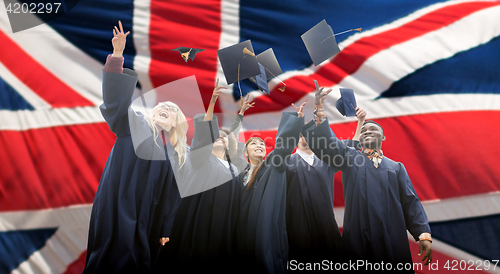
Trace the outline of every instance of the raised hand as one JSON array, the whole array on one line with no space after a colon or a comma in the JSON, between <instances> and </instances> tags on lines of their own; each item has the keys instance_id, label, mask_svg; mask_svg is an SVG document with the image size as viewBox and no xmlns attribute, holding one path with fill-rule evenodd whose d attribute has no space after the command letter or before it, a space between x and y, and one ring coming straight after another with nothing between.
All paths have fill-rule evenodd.
<instances>
[{"instance_id":1,"label":"raised hand","mask_svg":"<svg viewBox=\"0 0 500 274\"><path fill-rule=\"evenodd\" d=\"M366 111L365 111L362 109L358 107L357 106L355 110L356 112L356 116L359 122L364 122L364 121L366 117Z\"/></svg>"},{"instance_id":2,"label":"raised hand","mask_svg":"<svg viewBox=\"0 0 500 274\"><path fill-rule=\"evenodd\" d=\"M244 112L249 109L249 108L254 106L255 102L249 102L249 93L244 101L241 97L240 104L241 108L239 113L240 115L244 115Z\"/></svg>"},{"instance_id":3,"label":"raised hand","mask_svg":"<svg viewBox=\"0 0 500 274\"><path fill-rule=\"evenodd\" d=\"M214 110L215 104L220 94L224 95L222 89L228 89L225 87L221 87L218 85L219 81L218 77L216 83L216 84L214 89L212 95L209 105L207 109L207 112L204 118L204 121L207 121L212 120L213 116L213 112Z\"/></svg>"},{"instance_id":4,"label":"raised hand","mask_svg":"<svg viewBox=\"0 0 500 274\"><path fill-rule=\"evenodd\" d=\"M315 84L316 88L315 95L315 106L321 106L326 98L326 97L332 90L333 89L329 89L324 91L324 87L321 87L320 89L318 82L315 80L313 80Z\"/></svg>"},{"instance_id":5,"label":"raised hand","mask_svg":"<svg viewBox=\"0 0 500 274\"><path fill-rule=\"evenodd\" d=\"M219 81L218 77L216 83L216 84L214 88L211 100L210 104L211 102L215 103L218 98L220 94L224 95L223 91L220 90L223 89L228 89L225 87L221 87L218 85Z\"/></svg>"},{"instance_id":6,"label":"raised hand","mask_svg":"<svg viewBox=\"0 0 500 274\"><path fill-rule=\"evenodd\" d=\"M114 36L112 40L113 50L113 57L122 57L123 52L125 48L126 40L127 35L131 32L129 31L125 34L123 28L121 21L119 21L119 30L115 25L113 31Z\"/></svg>"},{"instance_id":7,"label":"raised hand","mask_svg":"<svg viewBox=\"0 0 500 274\"><path fill-rule=\"evenodd\" d=\"M304 117L303 107L304 107L307 101L307 99L298 107L296 107L292 102L292 105L295 109L298 115L298 117Z\"/></svg>"}]
</instances>

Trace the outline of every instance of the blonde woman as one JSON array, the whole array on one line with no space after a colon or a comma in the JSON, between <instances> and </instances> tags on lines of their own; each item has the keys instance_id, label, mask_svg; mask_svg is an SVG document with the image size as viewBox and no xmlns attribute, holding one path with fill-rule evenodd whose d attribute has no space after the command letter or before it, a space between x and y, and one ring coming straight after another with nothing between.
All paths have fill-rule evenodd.
<instances>
[{"instance_id":1,"label":"blonde woman","mask_svg":"<svg viewBox=\"0 0 500 274\"><path fill-rule=\"evenodd\" d=\"M130 107L138 76L136 72L123 68L123 52L128 32L124 33L120 22L119 29L115 27L113 42L114 53L108 56L103 72L103 103L100 107L102 115L117 138L105 166L94 200L90 221L86 263L84 273L149 273L160 245L168 242L173 221L180 197L173 171L180 171L185 162L187 128L184 115L178 106L171 102L160 103L154 108L150 117L145 117L139 112L133 111Z\"/></svg>"}]
</instances>

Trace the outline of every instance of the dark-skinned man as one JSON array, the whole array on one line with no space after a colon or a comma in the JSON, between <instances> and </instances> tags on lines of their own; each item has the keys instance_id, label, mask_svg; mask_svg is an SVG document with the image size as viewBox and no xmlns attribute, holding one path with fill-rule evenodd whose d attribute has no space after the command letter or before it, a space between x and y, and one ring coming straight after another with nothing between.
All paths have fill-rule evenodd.
<instances>
[{"instance_id":1,"label":"dark-skinned man","mask_svg":"<svg viewBox=\"0 0 500 274\"><path fill-rule=\"evenodd\" d=\"M366 121L361 128L359 139L362 151L347 146L338 139L331 129L323 111L323 102L329 91L317 90L316 95L318 104L315 105L315 120L305 126L302 133L315 154L329 165L342 171L342 176L345 204L345 209L342 239L342 250L346 257L347 262L356 262L357 270L365 269L369 270L379 268L384 264L384 269L405 269L413 273L412 261L407 234L407 229L420 246L419 256L424 254L422 261L427 265L432 261L432 251L430 229L427 217L403 164L392 160L382 154L382 142L386 140L382 127L374 121ZM355 108L358 112L362 110Z\"/></svg>"}]
</instances>

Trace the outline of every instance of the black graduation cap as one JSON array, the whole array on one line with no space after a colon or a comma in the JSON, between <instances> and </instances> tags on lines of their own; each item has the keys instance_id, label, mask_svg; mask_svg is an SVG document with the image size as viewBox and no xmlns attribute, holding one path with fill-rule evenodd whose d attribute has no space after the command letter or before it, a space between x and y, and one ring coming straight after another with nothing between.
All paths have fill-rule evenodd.
<instances>
[{"instance_id":1,"label":"black graduation cap","mask_svg":"<svg viewBox=\"0 0 500 274\"><path fill-rule=\"evenodd\" d=\"M312 28L305 32L301 37L304 43L315 66L317 66L324 61L334 56L341 51L336 41L335 36L341 34L346 33L352 31L361 31L361 28L356 29L352 29L336 34L335 35L331 27L327 24L325 19L319 23Z\"/></svg>"},{"instance_id":2,"label":"black graduation cap","mask_svg":"<svg viewBox=\"0 0 500 274\"><path fill-rule=\"evenodd\" d=\"M312 28L305 32L301 37L305 45L314 64L317 66L324 61L340 52L340 49L337 44L332 28L327 24L325 19L319 23Z\"/></svg>"},{"instance_id":3,"label":"black graduation cap","mask_svg":"<svg viewBox=\"0 0 500 274\"><path fill-rule=\"evenodd\" d=\"M193 60L194 62L194 59L197 53L204 51L206 49L202 49L183 47L179 47L170 51L179 51L181 56L185 61L187 63L189 59Z\"/></svg>"},{"instance_id":4,"label":"black graduation cap","mask_svg":"<svg viewBox=\"0 0 500 274\"><path fill-rule=\"evenodd\" d=\"M230 84L261 74L261 71L250 40L245 41L219 50L217 52L226 80L227 84Z\"/></svg>"},{"instance_id":5,"label":"black graduation cap","mask_svg":"<svg viewBox=\"0 0 500 274\"><path fill-rule=\"evenodd\" d=\"M357 107L355 98L354 93L352 89L342 88L340 88L341 97L339 98L335 104L335 105L338 110L342 115L347 117L356 116L356 113L355 108Z\"/></svg>"}]
</instances>

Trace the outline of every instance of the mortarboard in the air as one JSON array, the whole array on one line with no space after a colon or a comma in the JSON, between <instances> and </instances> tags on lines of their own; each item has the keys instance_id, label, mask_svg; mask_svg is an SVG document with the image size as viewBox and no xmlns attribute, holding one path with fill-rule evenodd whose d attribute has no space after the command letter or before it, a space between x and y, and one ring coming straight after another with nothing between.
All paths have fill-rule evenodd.
<instances>
[{"instance_id":1,"label":"mortarboard in the air","mask_svg":"<svg viewBox=\"0 0 500 274\"><path fill-rule=\"evenodd\" d=\"M341 34L352 31L356 30L361 32L361 28L348 30L335 35L331 27L327 23L325 19L319 23L312 28L305 32L301 37L313 62L315 66L317 66L324 61L334 56L341 51L336 41L335 36Z\"/></svg>"},{"instance_id":2,"label":"mortarboard in the air","mask_svg":"<svg viewBox=\"0 0 500 274\"><path fill-rule=\"evenodd\" d=\"M193 60L194 62L194 59L197 53L204 51L206 49L202 49L183 47L179 47L170 51L179 51L181 56L185 61L187 63L189 59Z\"/></svg>"},{"instance_id":3,"label":"mortarboard in the air","mask_svg":"<svg viewBox=\"0 0 500 274\"><path fill-rule=\"evenodd\" d=\"M357 107L355 98L354 93L352 89L342 88L340 88L341 97L339 98L335 104L335 105L338 110L342 115L347 117L356 116L356 113L355 108Z\"/></svg>"},{"instance_id":4,"label":"mortarboard in the air","mask_svg":"<svg viewBox=\"0 0 500 274\"><path fill-rule=\"evenodd\" d=\"M226 80L227 84L231 84L260 74L261 72L258 63L257 59L253 51L253 48L250 40L249 40L218 50L217 52Z\"/></svg>"},{"instance_id":5,"label":"mortarboard in the air","mask_svg":"<svg viewBox=\"0 0 500 274\"><path fill-rule=\"evenodd\" d=\"M270 94L268 84L267 85L266 69L262 64L258 63L258 65L260 69L260 74L253 77L250 77L249 80L258 86L259 90L264 91L269 94Z\"/></svg>"},{"instance_id":6,"label":"mortarboard in the air","mask_svg":"<svg viewBox=\"0 0 500 274\"><path fill-rule=\"evenodd\" d=\"M277 78L277 75L281 74L282 71L271 47L265 51L256 56L258 61L261 72L260 74L254 77L250 77L249 80L256 84L261 91L264 91L270 94L267 82L268 81L273 78ZM282 92L285 90L286 84L280 80L285 86L277 89L281 90Z\"/></svg>"},{"instance_id":7,"label":"mortarboard in the air","mask_svg":"<svg viewBox=\"0 0 500 274\"><path fill-rule=\"evenodd\" d=\"M278 79L277 75L281 74L283 72L282 71L276 57L272 48L270 48L265 51L257 55L257 59L260 64L263 65L266 71L266 77L267 81L271 80L272 78L276 78L285 86L278 88L278 89L283 92L285 91L286 85L284 82L279 79Z\"/></svg>"}]
</instances>

